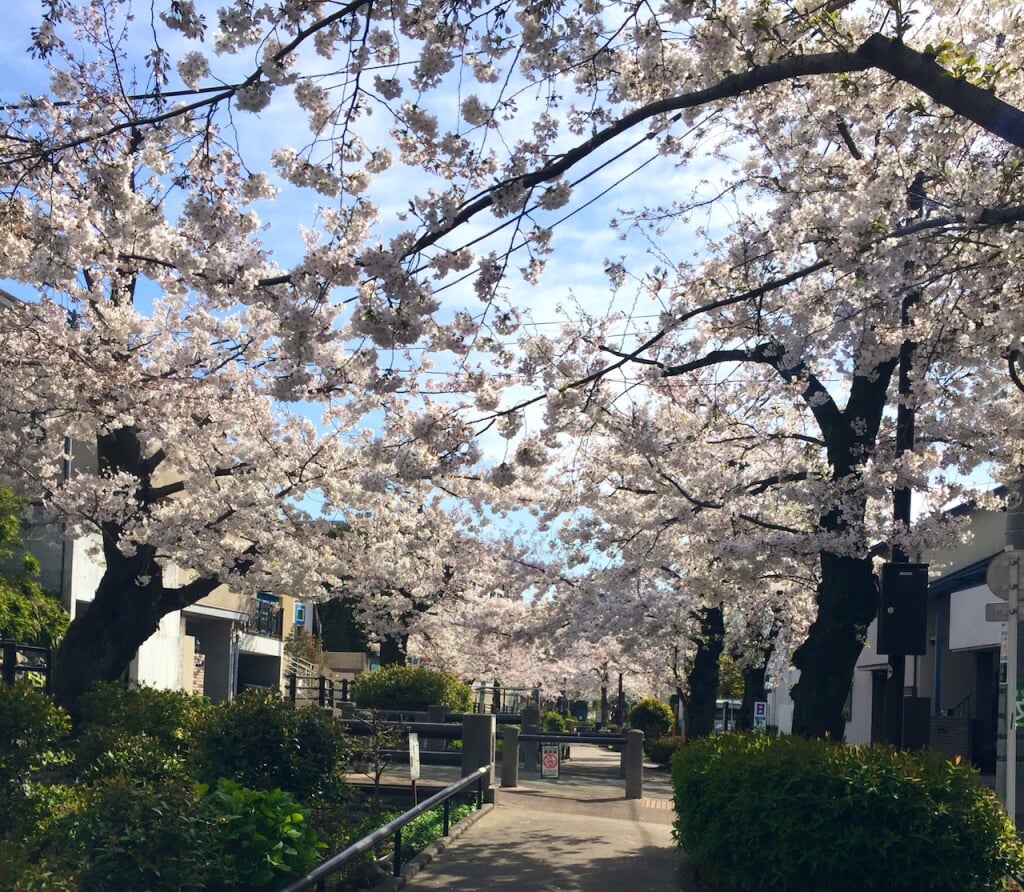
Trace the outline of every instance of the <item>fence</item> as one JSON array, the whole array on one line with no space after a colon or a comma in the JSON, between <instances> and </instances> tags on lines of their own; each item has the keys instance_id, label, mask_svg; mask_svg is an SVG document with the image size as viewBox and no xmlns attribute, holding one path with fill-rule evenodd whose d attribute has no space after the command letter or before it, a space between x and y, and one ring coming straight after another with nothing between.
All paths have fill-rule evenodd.
<instances>
[{"instance_id":1,"label":"fence","mask_svg":"<svg viewBox=\"0 0 1024 892\"><path fill-rule=\"evenodd\" d=\"M0 672L4 684L12 685L21 678L31 678L35 680L42 680L44 688L49 691L50 683L51 653L48 648L21 644L12 640L2 640L0 644Z\"/></svg>"},{"instance_id":2,"label":"fence","mask_svg":"<svg viewBox=\"0 0 1024 892\"><path fill-rule=\"evenodd\" d=\"M286 674L286 698L295 705L315 704L323 708L337 708L350 703L349 694L350 682L346 679L339 680L323 675L315 676L299 675L295 673Z\"/></svg>"},{"instance_id":3,"label":"fence","mask_svg":"<svg viewBox=\"0 0 1024 892\"><path fill-rule=\"evenodd\" d=\"M400 876L402 861L402 828L419 816L439 806L443 807L443 835L447 836L449 832L450 802L452 798L470 787L476 786L476 809L482 808L484 788L492 768L491 764L485 765L442 790L321 864L309 874L286 887L282 892L301 892L315 888L319 890L325 889L325 881L357 858L371 851L390 837L394 836L393 875Z\"/></svg>"}]
</instances>

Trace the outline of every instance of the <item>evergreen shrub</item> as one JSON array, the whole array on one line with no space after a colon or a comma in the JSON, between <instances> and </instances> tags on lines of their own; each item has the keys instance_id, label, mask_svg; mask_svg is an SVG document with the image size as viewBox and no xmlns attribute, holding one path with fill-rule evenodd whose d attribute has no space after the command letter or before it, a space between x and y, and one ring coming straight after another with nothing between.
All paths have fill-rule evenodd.
<instances>
[{"instance_id":1,"label":"evergreen shrub","mask_svg":"<svg viewBox=\"0 0 1024 892\"><path fill-rule=\"evenodd\" d=\"M341 722L328 711L313 707L296 707L268 691L253 690L244 692L232 701L217 705L195 731L197 778L213 785L223 777L255 789L282 789L306 802L318 798L339 796L344 793L343 767L349 752L349 742Z\"/></svg>"},{"instance_id":2,"label":"evergreen shrub","mask_svg":"<svg viewBox=\"0 0 1024 892\"><path fill-rule=\"evenodd\" d=\"M836 892L893 892L995 890L1004 888L1004 877L1024 873L1024 849L996 798L971 767L951 763L934 752L900 753L884 746L856 747L826 741L747 734L724 734L689 742L672 758L672 770L676 812L675 837L689 858L706 876L737 892L752 890Z\"/></svg>"},{"instance_id":3,"label":"evergreen shrub","mask_svg":"<svg viewBox=\"0 0 1024 892\"><path fill-rule=\"evenodd\" d=\"M5 804L0 809L0 835L10 832L24 832L25 826L34 823L38 809L38 799L32 777L36 773L63 765L71 760L65 747L71 726L67 713L55 705L49 695L25 679L12 686L0 685L0 796Z\"/></svg>"},{"instance_id":4,"label":"evergreen shrub","mask_svg":"<svg viewBox=\"0 0 1024 892\"><path fill-rule=\"evenodd\" d=\"M549 711L544 714L542 721L542 727L544 731L556 733L561 733L565 731L566 725L564 717L556 711Z\"/></svg>"},{"instance_id":5,"label":"evergreen shrub","mask_svg":"<svg viewBox=\"0 0 1024 892\"><path fill-rule=\"evenodd\" d=\"M95 779L123 774L140 779L185 778L191 776L192 737L214 708L204 697L177 691L114 682L97 684L80 699L81 720L76 747L76 767L82 778Z\"/></svg>"},{"instance_id":6,"label":"evergreen shrub","mask_svg":"<svg viewBox=\"0 0 1024 892\"><path fill-rule=\"evenodd\" d=\"M636 702L630 710L629 715L630 728L642 730L645 736L645 740L655 740L665 735L671 729L674 718L671 708L665 703L656 697L647 697Z\"/></svg>"},{"instance_id":7,"label":"evergreen shrub","mask_svg":"<svg viewBox=\"0 0 1024 892\"><path fill-rule=\"evenodd\" d=\"M664 736L649 741L645 739L644 748L649 759L659 765L669 765L673 755L684 745L684 738L677 736Z\"/></svg>"},{"instance_id":8,"label":"evergreen shrub","mask_svg":"<svg viewBox=\"0 0 1024 892\"><path fill-rule=\"evenodd\" d=\"M49 695L25 679L11 686L0 684L0 786L0 795L8 795L11 789L22 784L30 773L62 763L66 760L64 746L71 727L67 713L55 705Z\"/></svg>"},{"instance_id":9,"label":"evergreen shrub","mask_svg":"<svg viewBox=\"0 0 1024 892\"><path fill-rule=\"evenodd\" d=\"M117 888L152 892L198 892L202 890L276 890L309 871L320 860L322 847L308 822L308 812L281 790L255 791L225 780L212 789L183 780L142 781L122 775L103 779L78 789L74 807L52 816L36 832L25 837L10 835L0 842L0 888L22 892L73 889L79 892L108 892Z\"/></svg>"},{"instance_id":10,"label":"evergreen shrub","mask_svg":"<svg viewBox=\"0 0 1024 892\"><path fill-rule=\"evenodd\" d=\"M361 708L376 709L403 709L413 711L425 711L430 705L442 705L452 712L469 712L472 706L472 692L470 687L454 676L438 670L419 667L391 665L372 672L361 673L354 681L351 694L355 703Z\"/></svg>"}]
</instances>

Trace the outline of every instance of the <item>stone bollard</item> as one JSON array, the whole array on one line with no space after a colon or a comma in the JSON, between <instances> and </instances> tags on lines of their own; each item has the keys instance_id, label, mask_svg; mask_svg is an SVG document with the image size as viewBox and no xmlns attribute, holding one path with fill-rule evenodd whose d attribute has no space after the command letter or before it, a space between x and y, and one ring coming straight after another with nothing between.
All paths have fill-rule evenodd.
<instances>
[{"instance_id":1,"label":"stone bollard","mask_svg":"<svg viewBox=\"0 0 1024 892\"><path fill-rule=\"evenodd\" d=\"M447 707L440 705L429 705L426 712L425 721L430 723L443 724L446 722L447 712ZM424 750L442 750L447 748L448 740L437 738L427 738L424 742Z\"/></svg>"},{"instance_id":2,"label":"stone bollard","mask_svg":"<svg viewBox=\"0 0 1024 892\"><path fill-rule=\"evenodd\" d=\"M538 770L539 745L536 741L523 742L520 747L523 767L528 771L532 772ZM522 724L521 729L523 734L538 734L540 730L540 712L536 706L527 706L522 711Z\"/></svg>"},{"instance_id":3,"label":"stone bollard","mask_svg":"<svg viewBox=\"0 0 1024 892\"><path fill-rule=\"evenodd\" d=\"M486 802L494 802L493 784L494 780L495 734L495 716L491 714L466 714L463 718L463 740L461 772L463 777L484 766L490 766L490 770L484 779L484 797Z\"/></svg>"},{"instance_id":4,"label":"stone bollard","mask_svg":"<svg viewBox=\"0 0 1024 892\"><path fill-rule=\"evenodd\" d=\"M519 759L519 729L512 726L506 726L503 730L503 742L502 765L501 787L508 788L518 787Z\"/></svg>"},{"instance_id":5,"label":"stone bollard","mask_svg":"<svg viewBox=\"0 0 1024 892\"><path fill-rule=\"evenodd\" d=\"M625 799L642 799L643 753L644 732L637 729L627 731L627 741L625 751L626 758Z\"/></svg>"}]
</instances>

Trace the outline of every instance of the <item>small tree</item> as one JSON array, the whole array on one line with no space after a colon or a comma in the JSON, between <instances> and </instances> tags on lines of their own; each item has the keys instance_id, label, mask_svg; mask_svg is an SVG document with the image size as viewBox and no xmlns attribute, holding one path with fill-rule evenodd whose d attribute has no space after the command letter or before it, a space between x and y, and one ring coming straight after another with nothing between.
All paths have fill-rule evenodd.
<instances>
[{"instance_id":1,"label":"small tree","mask_svg":"<svg viewBox=\"0 0 1024 892\"><path fill-rule=\"evenodd\" d=\"M472 692L470 687L454 676L441 671L397 665L391 665L374 672L361 674L355 680L351 695L358 706L371 709L403 709L421 711L432 705L442 705L452 711L469 711L472 703Z\"/></svg>"},{"instance_id":2,"label":"small tree","mask_svg":"<svg viewBox=\"0 0 1024 892\"><path fill-rule=\"evenodd\" d=\"M666 734L671 727L674 718L670 707L658 698L652 697L647 697L634 704L629 714L631 728L642 730L645 736L645 740L651 741L656 740Z\"/></svg>"},{"instance_id":3,"label":"small tree","mask_svg":"<svg viewBox=\"0 0 1024 892\"><path fill-rule=\"evenodd\" d=\"M20 532L22 511L26 502L8 487L0 486L0 564L9 564L15 569L0 573L0 639L8 639L24 644L52 647L58 644L69 624L69 617L59 597L43 588L37 580L40 566L34 556L24 551Z\"/></svg>"}]
</instances>

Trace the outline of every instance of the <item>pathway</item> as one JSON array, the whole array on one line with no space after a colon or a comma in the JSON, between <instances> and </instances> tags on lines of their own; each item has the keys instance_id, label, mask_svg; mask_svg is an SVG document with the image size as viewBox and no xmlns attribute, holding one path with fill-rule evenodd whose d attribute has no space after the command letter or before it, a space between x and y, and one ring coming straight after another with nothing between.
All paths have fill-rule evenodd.
<instances>
[{"instance_id":1,"label":"pathway","mask_svg":"<svg viewBox=\"0 0 1024 892\"><path fill-rule=\"evenodd\" d=\"M696 888L680 852L671 839L673 816L669 772L648 767L644 772L644 799L624 800L624 781L618 778L619 755L600 747L573 744L571 761L563 764L559 779L540 779L536 773L521 772L517 789L498 789L497 802L461 835L420 869L404 885L409 890L451 890L455 892L481 892L485 890L513 890L523 892L693 892Z\"/></svg>"}]
</instances>

